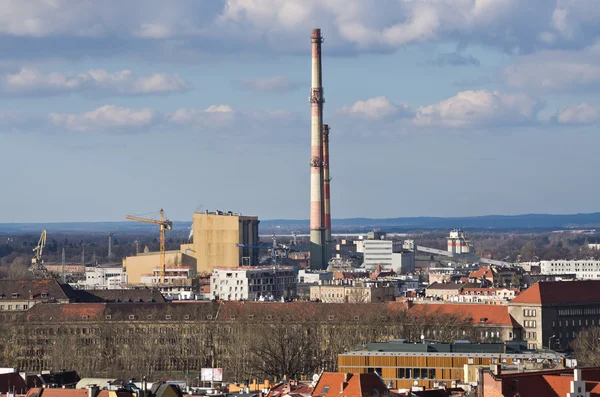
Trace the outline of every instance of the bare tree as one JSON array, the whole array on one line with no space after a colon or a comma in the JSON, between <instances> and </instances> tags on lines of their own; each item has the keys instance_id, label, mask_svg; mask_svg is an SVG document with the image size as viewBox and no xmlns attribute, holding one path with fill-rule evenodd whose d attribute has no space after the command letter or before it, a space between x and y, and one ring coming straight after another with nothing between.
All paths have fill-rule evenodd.
<instances>
[{"instance_id":1,"label":"bare tree","mask_svg":"<svg viewBox=\"0 0 600 397\"><path fill-rule=\"evenodd\" d=\"M596 326L587 328L579 332L576 337L571 343L571 347L573 350L573 355L577 360L579 366L586 367L591 367L600 366L600 327Z\"/></svg>"}]
</instances>

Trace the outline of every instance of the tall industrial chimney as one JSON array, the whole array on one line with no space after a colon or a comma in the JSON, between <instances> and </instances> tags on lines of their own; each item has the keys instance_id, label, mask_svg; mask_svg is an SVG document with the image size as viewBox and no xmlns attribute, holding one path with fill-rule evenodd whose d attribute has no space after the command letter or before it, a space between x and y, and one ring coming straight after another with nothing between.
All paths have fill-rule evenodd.
<instances>
[{"instance_id":1,"label":"tall industrial chimney","mask_svg":"<svg viewBox=\"0 0 600 397\"><path fill-rule=\"evenodd\" d=\"M311 185L310 198L311 202L310 217L310 267L313 269L324 269L327 265L325 258L325 235L323 195L324 186L323 171L322 133L323 125L323 105L324 101L322 83L321 54L321 47L322 39L320 29L313 29L311 37L312 45L312 80L310 96L311 110L311 158L310 162L311 172Z\"/></svg>"},{"instance_id":2,"label":"tall industrial chimney","mask_svg":"<svg viewBox=\"0 0 600 397\"><path fill-rule=\"evenodd\" d=\"M323 203L324 209L325 242L325 260L328 261L332 256L332 246L331 225L330 202L330 182L331 180L329 170L329 125L324 123L322 134L323 179L324 193L324 199Z\"/></svg>"}]
</instances>

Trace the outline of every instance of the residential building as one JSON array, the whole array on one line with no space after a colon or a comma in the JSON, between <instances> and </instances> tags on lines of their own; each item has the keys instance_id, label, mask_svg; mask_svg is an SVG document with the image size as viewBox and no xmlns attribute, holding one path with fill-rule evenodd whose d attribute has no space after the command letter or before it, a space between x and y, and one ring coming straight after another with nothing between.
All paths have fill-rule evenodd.
<instances>
[{"instance_id":1,"label":"residential building","mask_svg":"<svg viewBox=\"0 0 600 397\"><path fill-rule=\"evenodd\" d=\"M587 327L600 325L600 280L587 280L583 281L570 281L538 282L521 293L510 302L509 306L510 314L523 329L523 338L533 350L549 346L553 349L568 349L570 342L576 337L577 333Z\"/></svg>"},{"instance_id":2,"label":"residential building","mask_svg":"<svg viewBox=\"0 0 600 397\"><path fill-rule=\"evenodd\" d=\"M505 373L501 370L483 370L477 389L477 395L483 397L518 396L573 397L600 397L600 367L595 367L576 369L562 369L527 372L515 372Z\"/></svg>"},{"instance_id":3,"label":"residential building","mask_svg":"<svg viewBox=\"0 0 600 397\"><path fill-rule=\"evenodd\" d=\"M468 288L463 288L458 297L453 297L449 300L453 302L478 303L506 304L516 296L519 294L519 289L515 288L478 288L466 287Z\"/></svg>"},{"instance_id":4,"label":"residential building","mask_svg":"<svg viewBox=\"0 0 600 397\"><path fill-rule=\"evenodd\" d=\"M425 291L425 296L428 298L432 298L442 300L450 300L455 297L458 297L463 289L463 288L473 286L469 284L449 282L451 283L437 283L437 282L428 286Z\"/></svg>"},{"instance_id":5,"label":"residential building","mask_svg":"<svg viewBox=\"0 0 600 397\"><path fill-rule=\"evenodd\" d=\"M4 279L0 281L0 312L5 311L25 311L37 303L51 302L52 303L68 303L73 292L72 288L69 285L60 283L54 279L36 279L14 280Z\"/></svg>"},{"instance_id":6,"label":"residential building","mask_svg":"<svg viewBox=\"0 0 600 397\"><path fill-rule=\"evenodd\" d=\"M311 397L313 389L309 384L301 383L295 380L290 381L284 381L273 386L267 389L269 391L265 395L265 397Z\"/></svg>"},{"instance_id":7,"label":"residential building","mask_svg":"<svg viewBox=\"0 0 600 397\"><path fill-rule=\"evenodd\" d=\"M292 267L279 267L275 269L270 266L264 266L260 267L233 267L213 268L211 279L211 295L212 299L226 300L265 300L273 299L278 300L282 298L293 298L296 294L296 286L297 282L296 275Z\"/></svg>"},{"instance_id":8,"label":"residential building","mask_svg":"<svg viewBox=\"0 0 600 397\"><path fill-rule=\"evenodd\" d=\"M463 383L467 374L465 367L472 366L489 366L496 363L502 363L516 366L521 363L539 360L546 360L548 366L563 363L563 358L547 352L533 352L524 350L518 345L498 343L484 343L480 344L460 343L448 344L426 341L422 343L407 343L403 340L394 340L389 342L375 343L368 343L366 349L348 352L338 355L338 371L366 374L375 373L381 376L386 383L390 383L394 388L410 388L416 385L424 387L432 387L436 384L444 382L449 385L454 382ZM529 394L523 396L532 396L544 394Z\"/></svg>"},{"instance_id":9,"label":"residential building","mask_svg":"<svg viewBox=\"0 0 600 397\"><path fill-rule=\"evenodd\" d=\"M160 282L161 275L160 269L158 268L153 269L152 273L142 274L140 278L140 284L149 285L156 285L160 284L171 285L181 285L186 284L186 280L190 280L196 276L196 268L191 266L174 266L172 265L165 268L164 283Z\"/></svg>"},{"instance_id":10,"label":"residential building","mask_svg":"<svg viewBox=\"0 0 600 397\"><path fill-rule=\"evenodd\" d=\"M545 275L555 275L574 274L577 279L582 280L592 279L595 280L600 280L600 260L545 260L540 262L540 274Z\"/></svg>"},{"instance_id":11,"label":"residential building","mask_svg":"<svg viewBox=\"0 0 600 397\"><path fill-rule=\"evenodd\" d=\"M337 397L341 396L348 397L391 397L396 395L391 392L386 385L378 375L374 373L353 373L331 372L323 372L320 376L312 392L312 397Z\"/></svg>"},{"instance_id":12,"label":"residential building","mask_svg":"<svg viewBox=\"0 0 600 397\"><path fill-rule=\"evenodd\" d=\"M103 264L99 264L96 266L85 267L85 281L79 284L80 285L87 289L122 289L127 283L127 276L121 263L107 263Z\"/></svg>"},{"instance_id":13,"label":"residential building","mask_svg":"<svg viewBox=\"0 0 600 397\"><path fill-rule=\"evenodd\" d=\"M377 281L367 282L363 281L359 281L349 284L342 284L328 283L310 287L310 299L314 301L319 301L325 303L372 303L392 301L395 299L395 293L396 289L393 283Z\"/></svg>"},{"instance_id":14,"label":"residential building","mask_svg":"<svg viewBox=\"0 0 600 397\"><path fill-rule=\"evenodd\" d=\"M311 271L303 269L298 270L298 283L317 283L321 281L328 280L333 280L333 272L325 271Z\"/></svg>"},{"instance_id":15,"label":"residential building","mask_svg":"<svg viewBox=\"0 0 600 397\"><path fill-rule=\"evenodd\" d=\"M451 330L441 328L428 330L423 333L426 338L439 339L447 338L456 339L468 339L474 342L507 342L521 339L521 326L512 318L508 306L500 305L470 304L435 303L416 301L409 305L406 315L416 319L435 318L442 318L448 325L453 324L461 326L466 325L472 326L474 330L469 334L462 328Z\"/></svg>"}]
</instances>

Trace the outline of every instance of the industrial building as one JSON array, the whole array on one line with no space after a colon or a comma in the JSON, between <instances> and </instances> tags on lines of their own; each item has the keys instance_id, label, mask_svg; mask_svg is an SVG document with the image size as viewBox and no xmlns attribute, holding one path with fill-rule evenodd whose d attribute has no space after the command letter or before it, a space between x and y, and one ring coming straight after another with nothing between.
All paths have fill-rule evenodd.
<instances>
[{"instance_id":1,"label":"industrial building","mask_svg":"<svg viewBox=\"0 0 600 397\"><path fill-rule=\"evenodd\" d=\"M191 274L188 269L194 268L193 274L210 274L215 267L257 266L258 262L259 249L258 218L229 212L216 211L212 212L207 211L200 213L193 213L192 230L193 241L188 244L182 244L179 250L165 251L165 284L172 284L168 279L181 278L182 273ZM156 278L157 270L160 278L160 252L148 252L125 258L123 262L129 284L146 284ZM180 276L168 275L168 268L173 274L173 269L179 267L186 270L178 271Z\"/></svg>"},{"instance_id":2,"label":"industrial building","mask_svg":"<svg viewBox=\"0 0 600 397\"><path fill-rule=\"evenodd\" d=\"M471 245L463 231L459 229L456 229L451 231L447 240L448 252L455 254L471 254Z\"/></svg>"},{"instance_id":3,"label":"industrial building","mask_svg":"<svg viewBox=\"0 0 600 397\"><path fill-rule=\"evenodd\" d=\"M415 265L415 256L414 251L406 250L402 248L403 242L399 241L372 239L374 240L366 240L362 241L362 248L364 251L364 257L363 264L366 269L372 270L380 266L387 270L392 270L398 274L414 273Z\"/></svg>"},{"instance_id":4,"label":"industrial building","mask_svg":"<svg viewBox=\"0 0 600 397\"><path fill-rule=\"evenodd\" d=\"M127 276L121 263L106 263L104 264L99 264L96 266L85 268L85 281L79 284L80 285L87 289L121 289L127 282Z\"/></svg>"},{"instance_id":5,"label":"industrial building","mask_svg":"<svg viewBox=\"0 0 600 397\"><path fill-rule=\"evenodd\" d=\"M452 383L471 383L476 380L477 367L495 364L512 367L515 369L522 368L538 360L543 360L548 363L563 363L564 358L553 352L537 352L529 351L518 343L462 343L446 344L423 340L423 343L408 343L404 340L393 340L389 342L375 343L369 343L364 350L352 351L338 355L338 371L352 373L378 373L386 383L396 388L409 388L415 385L429 387L444 381L448 386Z\"/></svg>"},{"instance_id":6,"label":"industrial building","mask_svg":"<svg viewBox=\"0 0 600 397\"><path fill-rule=\"evenodd\" d=\"M262 300L278 300L282 298L293 298L296 294L296 288L297 282L295 273L293 268L285 266L274 268L270 266L262 266L258 267L245 267L231 268L227 267L219 268L213 268L211 279L211 296L213 299L228 300L249 300L253 301Z\"/></svg>"}]
</instances>

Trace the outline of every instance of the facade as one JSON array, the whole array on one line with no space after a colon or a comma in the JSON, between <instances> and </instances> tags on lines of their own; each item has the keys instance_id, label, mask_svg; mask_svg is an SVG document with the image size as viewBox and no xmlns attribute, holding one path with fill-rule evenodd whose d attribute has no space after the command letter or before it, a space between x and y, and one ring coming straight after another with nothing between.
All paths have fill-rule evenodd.
<instances>
[{"instance_id":1,"label":"facade","mask_svg":"<svg viewBox=\"0 0 600 397\"><path fill-rule=\"evenodd\" d=\"M587 327L600 325L600 280L587 280L583 281L572 281L538 282L520 294L510 302L509 307L511 315L522 328L523 338L533 350L549 346L553 349L568 349L571 341L576 337L577 333Z\"/></svg>"},{"instance_id":2,"label":"facade","mask_svg":"<svg viewBox=\"0 0 600 397\"><path fill-rule=\"evenodd\" d=\"M298 273L298 283L318 283L325 280L333 280L333 272L325 271L312 272L304 269L300 269Z\"/></svg>"},{"instance_id":3,"label":"facade","mask_svg":"<svg viewBox=\"0 0 600 397\"><path fill-rule=\"evenodd\" d=\"M399 274L404 274L414 272L415 266L415 256L413 251L405 250L402 249L402 242L398 241L372 239L363 241L364 258L363 262L365 269L374 269L380 266L386 269L390 269Z\"/></svg>"},{"instance_id":4,"label":"facade","mask_svg":"<svg viewBox=\"0 0 600 397\"><path fill-rule=\"evenodd\" d=\"M463 288L458 297L453 297L449 300L453 302L478 303L506 304L519 294L519 290L516 288Z\"/></svg>"},{"instance_id":5,"label":"facade","mask_svg":"<svg viewBox=\"0 0 600 397\"><path fill-rule=\"evenodd\" d=\"M262 300L278 300L284 298L293 298L296 294L296 289L297 281L295 273L292 267L278 267L276 270L269 266L260 267L214 268L211 277L211 298L221 300L249 300L253 301Z\"/></svg>"},{"instance_id":6,"label":"facade","mask_svg":"<svg viewBox=\"0 0 600 397\"><path fill-rule=\"evenodd\" d=\"M366 283L358 282L351 285L324 284L310 287L310 299L314 301L317 300L324 303L372 303L392 301L395 300L395 295L396 289L394 285L389 283L376 282Z\"/></svg>"},{"instance_id":7,"label":"facade","mask_svg":"<svg viewBox=\"0 0 600 397\"><path fill-rule=\"evenodd\" d=\"M540 274L545 275L554 275L575 274L576 279L585 280L589 279L596 280L600 280L600 260L545 260L540 262Z\"/></svg>"},{"instance_id":8,"label":"facade","mask_svg":"<svg viewBox=\"0 0 600 397\"><path fill-rule=\"evenodd\" d=\"M193 248L189 253L196 258L198 273L211 273L214 267L225 267L254 266L258 265L259 250L251 247L259 246L259 221L257 217L245 216L231 212L218 212L193 213Z\"/></svg>"},{"instance_id":9,"label":"facade","mask_svg":"<svg viewBox=\"0 0 600 397\"><path fill-rule=\"evenodd\" d=\"M0 312L9 311L26 311L34 305L40 303L48 302L67 303L70 301L73 290L66 284L62 284L54 279L7 280L0 280Z\"/></svg>"},{"instance_id":10,"label":"facade","mask_svg":"<svg viewBox=\"0 0 600 397\"><path fill-rule=\"evenodd\" d=\"M399 252L392 253L392 264L391 269L397 274L401 274L414 273L415 269L415 255L414 251L404 250Z\"/></svg>"},{"instance_id":11,"label":"facade","mask_svg":"<svg viewBox=\"0 0 600 397\"><path fill-rule=\"evenodd\" d=\"M85 273L86 277L85 281L83 283L83 287L87 289L121 289L127 282L127 277L122 265L119 263L108 263L106 264L102 264L92 267L86 267Z\"/></svg>"},{"instance_id":12,"label":"facade","mask_svg":"<svg viewBox=\"0 0 600 397\"><path fill-rule=\"evenodd\" d=\"M442 300L450 300L459 296L462 291L469 284L455 283L436 283L438 282L428 285L425 291L425 296L428 298L432 298Z\"/></svg>"},{"instance_id":13,"label":"facade","mask_svg":"<svg viewBox=\"0 0 600 397\"><path fill-rule=\"evenodd\" d=\"M142 283L141 279L143 275L150 274L159 269L160 265L160 252L148 252L146 253L139 253L138 255L125 258L123 262L123 267L125 270L127 282L130 284L140 284ZM167 268L174 264L180 264L183 262L182 253L177 250L173 250L165 252L165 263Z\"/></svg>"},{"instance_id":14,"label":"facade","mask_svg":"<svg viewBox=\"0 0 600 397\"><path fill-rule=\"evenodd\" d=\"M165 280L164 284L171 285L182 285L186 284L186 281L195 277L196 273L195 267L185 266L170 266L165 268ZM154 268L152 273L141 275L140 282L141 284L150 285L158 285L160 282L160 269Z\"/></svg>"},{"instance_id":15,"label":"facade","mask_svg":"<svg viewBox=\"0 0 600 397\"><path fill-rule=\"evenodd\" d=\"M338 367L340 372L367 373L377 373L382 377L386 384L390 383L395 388L410 388L414 386L432 387L442 381L449 385L454 382L459 383L465 382L465 367L472 366L489 366L500 361L505 364L516 366L524 361L543 359L562 363L562 359L551 353L539 353L513 349L508 345L499 343L479 344L462 343L446 344L432 342L420 343L406 343L400 339L386 343L368 343L366 350L352 351L338 355Z\"/></svg>"}]
</instances>

